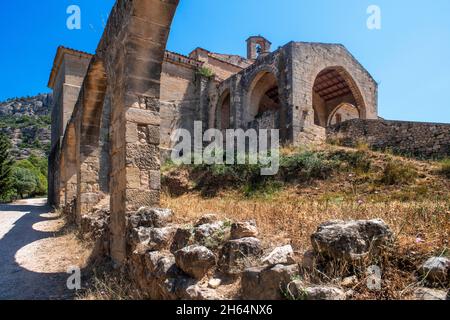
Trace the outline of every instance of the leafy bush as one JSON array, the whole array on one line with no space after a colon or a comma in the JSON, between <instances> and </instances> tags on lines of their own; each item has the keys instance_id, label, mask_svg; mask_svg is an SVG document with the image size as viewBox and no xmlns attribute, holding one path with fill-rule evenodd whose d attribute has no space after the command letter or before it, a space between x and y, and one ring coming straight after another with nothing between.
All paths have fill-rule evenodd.
<instances>
[{"instance_id":1,"label":"leafy bush","mask_svg":"<svg viewBox=\"0 0 450 320\"><path fill-rule=\"evenodd\" d=\"M39 182L37 178L34 174L32 170L26 168L20 167L15 167L13 170L13 186L17 194L23 199L26 195L31 197L34 193L37 187Z\"/></svg>"},{"instance_id":2,"label":"leafy bush","mask_svg":"<svg viewBox=\"0 0 450 320\"><path fill-rule=\"evenodd\" d=\"M24 169L28 171L28 173L35 182L34 187L30 192L20 192L21 188L16 185L15 184L15 188L20 196L24 194L28 196L45 195L47 191L47 179L46 172L47 174L46 164L46 160L41 159L35 156L31 156L28 160L21 160L15 163L15 168ZM20 186L21 182L17 179L14 181ZM23 170L19 170L20 174L22 174Z\"/></svg>"},{"instance_id":3,"label":"leafy bush","mask_svg":"<svg viewBox=\"0 0 450 320\"><path fill-rule=\"evenodd\" d=\"M214 72L210 69L206 67L202 67L198 69L198 74L205 77L209 78L214 76Z\"/></svg>"},{"instance_id":4,"label":"leafy bush","mask_svg":"<svg viewBox=\"0 0 450 320\"><path fill-rule=\"evenodd\" d=\"M13 129L21 129L27 127L48 128L51 124L51 118L49 115L39 116L34 116L23 115L19 116L2 116L0 120L0 127L9 127Z\"/></svg>"},{"instance_id":5,"label":"leafy bush","mask_svg":"<svg viewBox=\"0 0 450 320\"><path fill-rule=\"evenodd\" d=\"M9 156L9 152L11 145L7 137L3 135L0 135L0 202L8 202L19 197L21 198L26 197L41 196L46 194L47 190L47 158L41 158L35 155L30 156L28 160L21 160L14 163Z\"/></svg>"},{"instance_id":6,"label":"leafy bush","mask_svg":"<svg viewBox=\"0 0 450 320\"><path fill-rule=\"evenodd\" d=\"M280 164L280 168L287 179L298 178L307 181L314 179L325 179L330 176L337 164L335 161L326 158L325 154L308 151L281 158Z\"/></svg>"},{"instance_id":7,"label":"leafy bush","mask_svg":"<svg viewBox=\"0 0 450 320\"><path fill-rule=\"evenodd\" d=\"M371 160L365 151L350 152L348 151L340 150L331 154L330 158L340 163L344 162L351 168L360 173L366 173L370 171L371 167Z\"/></svg>"},{"instance_id":8,"label":"leafy bush","mask_svg":"<svg viewBox=\"0 0 450 320\"><path fill-rule=\"evenodd\" d=\"M382 175L381 182L387 185L392 185L409 184L415 181L418 175L417 171L412 165L405 163L399 162L401 161L390 160L387 164L384 170Z\"/></svg>"}]
</instances>

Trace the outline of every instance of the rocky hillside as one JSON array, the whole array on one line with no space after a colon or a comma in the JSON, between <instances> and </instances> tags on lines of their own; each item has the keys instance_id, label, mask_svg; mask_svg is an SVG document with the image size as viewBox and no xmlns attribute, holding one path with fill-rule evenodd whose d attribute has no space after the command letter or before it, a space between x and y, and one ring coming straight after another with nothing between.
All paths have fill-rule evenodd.
<instances>
[{"instance_id":1,"label":"rocky hillside","mask_svg":"<svg viewBox=\"0 0 450 320\"><path fill-rule=\"evenodd\" d=\"M241 283L227 291L229 281L225 280L212 293L225 294L226 298L242 297L248 299L353 299L357 300L378 299L445 299L449 287L450 253L449 249L450 213L450 170L449 159L438 162L417 160L393 155L389 152L374 152L362 144L356 149L325 145L306 148L285 148L281 153L279 174L272 177L261 177L258 166L218 165L179 166L169 163L163 166L161 207L173 210L175 223L187 226L196 242L202 234L217 234L221 249L208 249L220 257L228 257L230 242L250 257L249 261L256 261L250 254L257 252L256 267L241 271ZM259 241L245 239L229 241L231 224L225 221L240 222L248 221L246 237L257 227ZM206 213L214 213L223 228L213 232L208 231L218 223L198 227L196 222ZM370 267L380 268L382 277L377 288L367 286L367 273ZM287 257L292 251L295 264L283 262L280 266L260 265L270 257ZM182 258L185 252L179 251L172 260L186 273L187 269ZM380 246L384 251L370 253L378 246L377 240L391 239ZM194 292L211 294L210 288L203 288L199 282L200 289ZM228 259L225 266L220 259L216 267L227 267L233 260ZM205 247L218 242L208 237ZM267 258L259 259L261 249L267 254ZM279 291L282 280L289 284ZM372 239L365 243L360 236ZM371 249L364 252L358 250L364 247ZM189 255L197 249L190 247ZM239 292L231 290L237 287Z\"/></svg>"},{"instance_id":2,"label":"rocky hillside","mask_svg":"<svg viewBox=\"0 0 450 320\"><path fill-rule=\"evenodd\" d=\"M50 117L52 101L52 94L41 94L33 97L13 98L4 102L0 102L0 132L4 133L11 139L13 146L12 154L18 159L23 159L32 154L36 154L40 156L45 156L49 151L51 135L50 124Z\"/></svg>"}]
</instances>

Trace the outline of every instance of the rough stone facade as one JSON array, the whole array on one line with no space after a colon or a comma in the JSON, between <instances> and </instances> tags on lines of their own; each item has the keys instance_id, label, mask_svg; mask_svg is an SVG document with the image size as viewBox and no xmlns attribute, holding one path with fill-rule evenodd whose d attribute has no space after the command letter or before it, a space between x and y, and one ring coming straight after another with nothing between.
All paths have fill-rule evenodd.
<instances>
[{"instance_id":1,"label":"rough stone facade","mask_svg":"<svg viewBox=\"0 0 450 320\"><path fill-rule=\"evenodd\" d=\"M63 138L55 137L50 160L49 177L52 182L49 192L49 202L57 206L69 206L73 208L74 221L80 222L82 215L88 214L95 204L108 195L110 199L110 226L111 239L110 252L113 260L120 264L126 260L125 232L127 212L135 210L144 205L155 205L159 203L160 135L160 82L166 44L173 16L178 4L177 0L162 1L158 0L118 0L111 13L103 35L95 54L91 57L77 96L76 102L72 104L73 112L66 103L67 99L60 100L56 99L55 112L70 113L70 118L67 122L61 117L54 117L55 126L63 124L66 128L62 134ZM51 75L51 84L56 77L65 75L64 69ZM110 183L101 183L106 176ZM110 161L101 161L102 157Z\"/></svg>"},{"instance_id":2,"label":"rough stone facade","mask_svg":"<svg viewBox=\"0 0 450 320\"><path fill-rule=\"evenodd\" d=\"M358 143L363 142L367 143L371 148L381 150L390 149L396 153L417 157L435 158L450 157L450 124L409 122L401 121L371 120L354 119L343 123L331 126L327 130L328 139L333 142L337 142L346 146L354 146Z\"/></svg>"},{"instance_id":3,"label":"rough stone facade","mask_svg":"<svg viewBox=\"0 0 450 320\"><path fill-rule=\"evenodd\" d=\"M225 104L230 101L230 115L229 128L267 128L267 123L272 123L272 128L280 129L280 136L286 142L300 145L306 142L325 139L325 129L343 106L351 106L355 109L354 116L365 119L377 119L377 84L370 75L342 45L292 42L273 52L260 55L253 64L219 84L217 89L210 92L210 127L220 127L224 122L222 117L229 112L222 112ZM341 119L348 119L350 114L346 111Z\"/></svg>"},{"instance_id":4,"label":"rough stone facade","mask_svg":"<svg viewBox=\"0 0 450 320\"><path fill-rule=\"evenodd\" d=\"M251 37L247 40L248 58L234 55L214 53L198 47L188 56L166 51L166 44L178 0L117 0L111 13L103 35L94 55L59 47L49 84L54 90L52 149L49 161L49 204L64 208L78 224L101 202L109 202L110 255L115 262L122 265L129 255L126 243L127 217L140 208L159 205L161 153L173 147L170 136L174 129L183 128L193 131L194 120L202 121L204 129L254 128L279 129L282 142L296 145L326 141L326 126L356 117L362 119L377 119L377 84L370 75L342 45L313 43L292 42L270 53L270 42L262 37Z\"/></svg>"}]
</instances>

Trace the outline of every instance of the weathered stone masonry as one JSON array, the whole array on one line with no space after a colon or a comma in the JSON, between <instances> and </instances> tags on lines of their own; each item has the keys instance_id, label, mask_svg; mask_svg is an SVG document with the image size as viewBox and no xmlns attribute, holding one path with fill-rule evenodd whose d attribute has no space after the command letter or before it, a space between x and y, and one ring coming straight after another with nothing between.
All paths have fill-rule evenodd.
<instances>
[{"instance_id":1,"label":"weathered stone masonry","mask_svg":"<svg viewBox=\"0 0 450 320\"><path fill-rule=\"evenodd\" d=\"M79 224L100 203L109 202L110 256L120 265L130 256L126 244L127 218L139 208L159 205L161 155L170 151L173 146L170 136L175 129L183 128L193 132L193 121L202 121L204 130L211 128L228 129L233 128L280 129L280 136L284 143L298 145L326 141L326 127L336 124L329 132L329 136L342 135L348 139L364 136L375 146L394 144L400 148L414 140L411 152L424 152L428 154L448 154L448 129L440 125L423 125L390 124L378 121L377 83L343 45L314 43L291 42L271 53L270 42L261 36L251 37L247 40L248 58L235 55L214 53L198 47L187 56L166 51L166 43L178 0L118 0L111 13L106 28L94 55L61 47L57 53L49 84L54 91L54 102L52 118L52 150L49 159L49 204L61 207ZM365 120L361 122L342 122L354 118Z\"/></svg>"},{"instance_id":2,"label":"weathered stone masonry","mask_svg":"<svg viewBox=\"0 0 450 320\"><path fill-rule=\"evenodd\" d=\"M360 142L367 142L371 148L382 150L390 149L396 153L419 157L435 158L450 157L450 124L426 123L399 121L373 120L368 120L354 119L343 123L332 126L327 129L327 134L329 141L335 141L347 146L354 146Z\"/></svg>"},{"instance_id":3,"label":"weathered stone masonry","mask_svg":"<svg viewBox=\"0 0 450 320\"><path fill-rule=\"evenodd\" d=\"M159 175L160 163L159 159L160 127L160 78L166 43L171 23L178 1L144 0L131 1L127 0L118 0L114 6L104 33L95 54L91 59L64 137L61 144L55 143L50 160L50 178L54 183L49 194L49 202L56 205L65 204L73 189L74 177L72 173L76 174L76 220L80 220L80 216L87 213L100 199L101 147L107 141L109 148L109 188L111 217L111 255L116 262L121 263L126 259L125 236L126 213L145 205L151 206L159 204ZM105 122L109 123L109 133L105 138L100 135ZM110 115L102 113L106 103L111 111ZM68 155L75 156L69 162Z\"/></svg>"}]
</instances>

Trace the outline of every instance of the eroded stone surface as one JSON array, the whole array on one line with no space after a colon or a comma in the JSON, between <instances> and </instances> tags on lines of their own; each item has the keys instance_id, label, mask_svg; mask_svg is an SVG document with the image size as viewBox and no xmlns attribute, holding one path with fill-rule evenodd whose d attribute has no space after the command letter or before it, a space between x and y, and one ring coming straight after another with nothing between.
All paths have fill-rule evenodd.
<instances>
[{"instance_id":1,"label":"eroded stone surface","mask_svg":"<svg viewBox=\"0 0 450 320\"><path fill-rule=\"evenodd\" d=\"M449 275L450 273L450 259L445 257L432 257L425 262L420 268L419 271L422 277L427 280L431 282L436 282L444 284L450 279Z\"/></svg>"},{"instance_id":2,"label":"eroded stone surface","mask_svg":"<svg viewBox=\"0 0 450 320\"><path fill-rule=\"evenodd\" d=\"M252 237L257 237L258 235L258 230L255 221L246 221L244 222L236 222L231 225L231 238L234 239L238 239Z\"/></svg>"},{"instance_id":3,"label":"eroded stone surface","mask_svg":"<svg viewBox=\"0 0 450 320\"><path fill-rule=\"evenodd\" d=\"M219 220L217 215L212 213L211 213L203 215L195 224L195 227L198 227L202 225L208 224L212 224L219 221L217 220Z\"/></svg>"},{"instance_id":4,"label":"eroded stone surface","mask_svg":"<svg viewBox=\"0 0 450 320\"><path fill-rule=\"evenodd\" d=\"M371 254L378 254L382 250L384 246L389 245L393 235L388 226L381 220L361 220L359 221L331 221L320 225L316 232L311 237L311 241L314 249L317 254L330 258L338 260L344 260L350 262L364 258Z\"/></svg>"},{"instance_id":5,"label":"eroded stone surface","mask_svg":"<svg viewBox=\"0 0 450 320\"><path fill-rule=\"evenodd\" d=\"M288 293L292 299L299 300L346 300L347 296L345 292L341 289L337 287L332 286L318 285L309 286L304 284L301 280L296 280L289 283L288 288Z\"/></svg>"},{"instance_id":6,"label":"eroded stone surface","mask_svg":"<svg viewBox=\"0 0 450 320\"><path fill-rule=\"evenodd\" d=\"M194 245L192 246L186 247L176 252L175 255L177 266L187 274L197 279L202 279L207 273L216 263L216 258L213 252L211 252L208 248L201 246Z\"/></svg>"},{"instance_id":7,"label":"eroded stone surface","mask_svg":"<svg viewBox=\"0 0 450 320\"><path fill-rule=\"evenodd\" d=\"M291 245L285 245L287 246L279 247L275 248L272 252L262 259L262 261L265 265L272 266L279 264L288 265L293 264L295 263L294 256L294 252Z\"/></svg>"},{"instance_id":8,"label":"eroded stone surface","mask_svg":"<svg viewBox=\"0 0 450 320\"><path fill-rule=\"evenodd\" d=\"M169 209L152 208L146 207L141 208L134 214L129 218L129 222L133 228L142 227L162 228L172 221L173 216L173 212Z\"/></svg>"},{"instance_id":9,"label":"eroded stone surface","mask_svg":"<svg viewBox=\"0 0 450 320\"><path fill-rule=\"evenodd\" d=\"M447 292L443 290L438 290L429 288L419 287L421 288L417 288L414 292L414 296L416 300L448 300L447 293Z\"/></svg>"},{"instance_id":10,"label":"eroded stone surface","mask_svg":"<svg viewBox=\"0 0 450 320\"><path fill-rule=\"evenodd\" d=\"M264 267L257 267L246 269L243 274L241 282L242 292L242 298L246 300L278 300L286 298L286 292L287 286L293 279L295 277L299 275L299 268L297 264L288 266L278 265L270 268Z\"/></svg>"},{"instance_id":11,"label":"eroded stone surface","mask_svg":"<svg viewBox=\"0 0 450 320\"><path fill-rule=\"evenodd\" d=\"M241 238L243 239L232 240L228 241L223 247L220 254L219 263L220 270L226 273L232 274L236 274L242 272L245 268L253 266L258 264L261 256L263 252L260 240L253 238Z\"/></svg>"}]
</instances>

